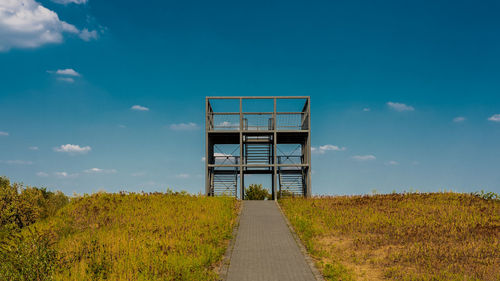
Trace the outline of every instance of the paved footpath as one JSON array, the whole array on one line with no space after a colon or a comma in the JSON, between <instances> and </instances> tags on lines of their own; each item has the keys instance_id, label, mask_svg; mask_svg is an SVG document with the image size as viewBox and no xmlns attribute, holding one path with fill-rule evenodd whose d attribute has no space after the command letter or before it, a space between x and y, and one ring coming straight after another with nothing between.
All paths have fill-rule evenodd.
<instances>
[{"instance_id":1,"label":"paved footpath","mask_svg":"<svg viewBox=\"0 0 500 281\"><path fill-rule=\"evenodd\" d=\"M240 222L233 250L231 255L227 278L228 281L282 281L316 281L310 268L292 235L275 201L243 201L243 208L241 213Z\"/></svg>"}]
</instances>

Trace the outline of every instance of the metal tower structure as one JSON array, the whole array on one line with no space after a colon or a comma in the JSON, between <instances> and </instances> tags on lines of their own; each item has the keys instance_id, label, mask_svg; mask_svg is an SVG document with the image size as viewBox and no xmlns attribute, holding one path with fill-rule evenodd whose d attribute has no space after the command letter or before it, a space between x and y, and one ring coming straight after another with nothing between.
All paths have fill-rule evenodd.
<instances>
[{"instance_id":1,"label":"metal tower structure","mask_svg":"<svg viewBox=\"0 0 500 281\"><path fill-rule=\"evenodd\" d=\"M272 198L276 199L278 195L311 196L311 148L310 125L310 96L273 96L271 97L206 97L205 106L206 110L205 127L206 142L205 167L205 191L207 196L228 195L243 199L245 188L245 176L253 174L271 175L271 190ZM246 103L254 103L258 101L263 101L271 104L271 110L263 111L259 108L258 112L246 110ZM278 111L281 103L291 104L298 104L298 109L294 111ZM214 103L230 101L233 107L218 110Z\"/></svg>"}]
</instances>

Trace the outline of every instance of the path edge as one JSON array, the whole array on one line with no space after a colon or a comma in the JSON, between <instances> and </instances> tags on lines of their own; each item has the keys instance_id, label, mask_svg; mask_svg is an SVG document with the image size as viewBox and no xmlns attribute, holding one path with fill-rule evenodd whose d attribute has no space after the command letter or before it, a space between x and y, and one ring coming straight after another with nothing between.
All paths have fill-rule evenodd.
<instances>
[{"instance_id":1,"label":"path edge","mask_svg":"<svg viewBox=\"0 0 500 281\"><path fill-rule=\"evenodd\" d=\"M317 281L325 281L325 280L320 272L315 265L314 261L308 253L300 238L289 221L277 200L274 200L291 233L295 241L303 255L312 272L314 276Z\"/></svg>"},{"instance_id":2,"label":"path edge","mask_svg":"<svg viewBox=\"0 0 500 281\"><path fill-rule=\"evenodd\" d=\"M232 237L229 242L221 262L222 263L217 273L218 273L218 279L219 281L223 281L227 280L230 262L232 254L236 240L236 238L238 231L240 222L241 214L243 207L243 200L240 201L240 206L235 224L233 227L232 233Z\"/></svg>"}]
</instances>

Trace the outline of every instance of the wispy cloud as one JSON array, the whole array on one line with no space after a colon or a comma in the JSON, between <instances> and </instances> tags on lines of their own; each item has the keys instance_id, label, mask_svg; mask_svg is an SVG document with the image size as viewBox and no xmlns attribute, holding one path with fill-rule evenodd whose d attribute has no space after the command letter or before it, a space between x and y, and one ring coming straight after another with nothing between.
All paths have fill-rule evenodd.
<instances>
[{"instance_id":1,"label":"wispy cloud","mask_svg":"<svg viewBox=\"0 0 500 281\"><path fill-rule=\"evenodd\" d=\"M0 131L0 136L9 136L9 133L4 131Z\"/></svg>"},{"instance_id":2,"label":"wispy cloud","mask_svg":"<svg viewBox=\"0 0 500 281\"><path fill-rule=\"evenodd\" d=\"M0 160L0 164L1 163L12 165L32 165L33 163L32 161L18 160Z\"/></svg>"},{"instance_id":3,"label":"wispy cloud","mask_svg":"<svg viewBox=\"0 0 500 281\"><path fill-rule=\"evenodd\" d=\"M377 158L373 155L354 155L356 156L352 156L352 160L353 159L357 161L371 161L376 159Z\"/></svg>"},{"instance_id":4,"label":"wispy cloud","mask_svg":"<svg viewBox=\"0 0 500 281\"><path fill-rule=\"evenodd\" d=\"M346 147L340 147L335 145L327 144L326 145L322 145L318 147L311 147L311 152L313 153L320 154L324 154L328 151L345 151L346 149Z\"/></svg>"},{"instance_id":5,"label":"wispy cloud","mask_svg":"<svg viewBox=\"0 0 500 281\"><path fill-rule=\"evenodd\" d=\"M130 176L136 177L140 177L146 175L146 172L135 172L130 174L132 175Z\"/></svg>"},{"instance_id":6,"label":"wispy cloud","mask_svg":"<svg viewBox=\"0 0 500 281\"><path fill-rule=\"evenodd\" d=\"M138 105L133 105L131 108L131 110L138 111L149 111L149 108L144 106Z\"/></svg>"},{"instance_id":7,"label":"wispy cloud","mask_svg":"<svg viewBox=\"0 0 500 281\"><path fill-rule=\"evenodd\" d=\"M54 172L54 176L56 176L58 178L74 178L78 177L78 175L80 174L76 173L71 174L64 171L60 172Z\"/></svg>"},{"instance_id":8,"label":"wispy cloud","mask_svg":"<svg viewBox=\"0 0 500 281\"><path fill-rule=\"evenodd\" d=\"M393 102L387 102L387 104L390 108L399 112L408 111L414 111L414 107L407 105L403 103Z\"/></svg>"},{"instance_id":9,"label":"wispy cloud","mask_svg":"<svg viewBox=\"0 0 500 281\"><path fill-rule=\"evenodd\" d=\"M490 121L497 122L500 122L500 114L495 114L493 115L487 119Z\"/></svg>"},{"instance_id":10,"label":"wispy cloud","mask_svg":"<svg viewBox=\"0 0 500 281\"><path fill-rule=\"evenodd\" d=\"M92 168L84 170L84 173L93 174L112 174L117 172L117 170L115 169L105 169L95 168Z\"/></svg>"},{"instance_id":11,"label":"wispy cloud","mask_svg":"<svg viewBox=\"0 0 500 281\"><path fill-rule=\"evenodd\" d=\"M29 147L28 148L28 149L33 150L39 150L39 147L35 146L31 146Z\"/></svg>"},{"instance_id":12,"label":"wispy cloud","mask_svg":"<svg viewBox=\"0 0 500 281\"><path fill-rule=\"evenodd\" d=\"M78 145L70 144L65 144L54 148L54 151L58 152L67 153L71 155L84 154L89 153L87 152L91 151L91 147L89 146L84 146L82 147Z\"/></svg>"},{"instance_id":13,"label":"wispy cloud","mask_svg":"<svg viewBox=\"0 0 500 281\"><path fill-rule=\"evenodd\" d=\"M399 162L392 160L390 161L388 161L387 164L390 165L396 166L394 165L399 165Z\"/></svg>"},{"instance_id":14,"label":"wispy cloud","mask_svg":"<svg viewBox=\"0 0 500 281\"><path fill-rule=\"evenodd\" d=\"M117 128L127 128L125 125L121 124L117 126L119 127Z\"/></svg>"},{"instance_id":15,"label":"wispy cloud","mask_svg":"<svg viewBox=\"0 0 500 281\"><path fill-rule=\"evenodd\" d=\"M79 36L82 40L87 41L87 42L93 40L94 38L94 40L98 38L98 34L96 30L89 31L87 28L85 28L80 32Z\"/></svg>"},{"instance_id":16,"label":"wispy cloud","mask_svg":"<svg viewBox=\"0 0 500 281\"><path fill-rule=\"evenodd\" d=\"M81 74L77 72L73 69L69 68L65 69L59 69L54 72L55 74L59 75L72 76L77 77L81 76Z\"/></svg>"},{"instance_id":17,"label":"wispy cloud","mask_svg":"<svg viewBox=\"0 0 500 281\"><path fill-rule=\"evenodd\" d=\"M363 108L364 113L365 112L367 112L371 111L371 109L367 107Z\"/></svg>"},{"instance_id":18,"label":"wispy cloud","mask_svg":"<svg viewBox=\"0 0 500 281\"><path fill-rule=\"evenodd\" d=\"M65 69L60 69L53 71L54 70L49 70L46 72L56 75L56 79L59 81L68 82L66 83L71 83L75 82L75 78L81 76L81 74L77 72L73 69L69 68Z\"/></svg>"},{"instance_id":19,"label":"wispy cloud","mask_svg":"<svg viewBox=\"0 0 500 281\"><path fill-rule=\"evenodd\" d=\"M50 175L48 173L42 172L37 172L36 175L40 177L47 177Z\"/></svg>"},{"instance_id":20,"label":"wispy cloud","mask_svg":"<svg viewBox=\"0 0 500 281\"><path fill-rule=\"evenodd\" d=\"M201 159L201 162L205 162L206 160L205 156L204 158L203 156Z\"/></svg>"},{"instance_id":21,"label":"wispy cloud","mask_svg":"<svg viewBox=\"0 0 500 281\"><path fill-rule=\"evenodd\" d=\"M72 3L77 4L84 4L88 2L88 0L53 0L51 1L59 4L68 4Z\"/></svg>"},{"instance_id":22,"label":"wispy cloud","mask_svg":"<svg viewBox=\"0 0 500 281\"><path fill-rule=\"evenodd\" d=\"M71 83L75 82L74 78L68 77L58 77L57 80L59 81L68 82L66 83Z\"/></svg>"},{"instance_id":23,"label":"wispy cloud","mask_svg":"<svg viewBox=\"0 0 500 281\"><path fill-rule=\"evenodd\" d=\"M199 129L199 127L196 123L190 122L189 123L185 123L173 124L170 125L170 129L180 131L186 131L195 130Z\"/></svg>"},{"instance_id":24,"label":"wispy cloud","mask_svg":"<svg viewBox=\"0 0 500 281\"><path fill-rule=\"evenodd\" d=\"M463 122L467 119L466 118L462 116L458 116L454 118L453 117L453 122L458 123Z\"/></svg>"},{"instance_id":25,"label":"wispy cloud","mask_svg":"<svg viewBox=\"0 0 500 281\"><path fill-rule=\"evenodd\" d=\"M185 179L190 178L190 175L185 173L180 173L182 174L177 174L176 177L178 178Z\"/></svg>"}]
</instances>

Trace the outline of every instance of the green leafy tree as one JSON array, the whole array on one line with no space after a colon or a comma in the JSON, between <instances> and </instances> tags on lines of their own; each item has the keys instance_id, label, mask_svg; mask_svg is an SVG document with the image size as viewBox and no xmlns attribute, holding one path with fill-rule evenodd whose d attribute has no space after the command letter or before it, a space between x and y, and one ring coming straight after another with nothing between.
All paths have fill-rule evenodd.
<instances>
[{"instance_id":1,"label":"green leafy tree","mask_svg":"<svg viewBox=\"0 0 500 281\"><path fill-rule=\"evenodd\" d=\"M61 208L69 202L69 198L61 192L55 192L47 191L46 188L29 187L25 187L17 183L11 183L7 177L0 177L0 241L14 231L18 231L25 227L34 223L39 220L53 215Z\"/></svg>"},{"instance_id":2,"label":"green leafy tree","mask_svg":"<svg viewBox=\"0 0 500 281\"><path fill-rule=\"evenodd\" d=\"M248 200L270 200L272 197L268 190L262 187L262 184L252 184L247 188L245 190L245 199Z\"/></svg>"}]
</instances>

